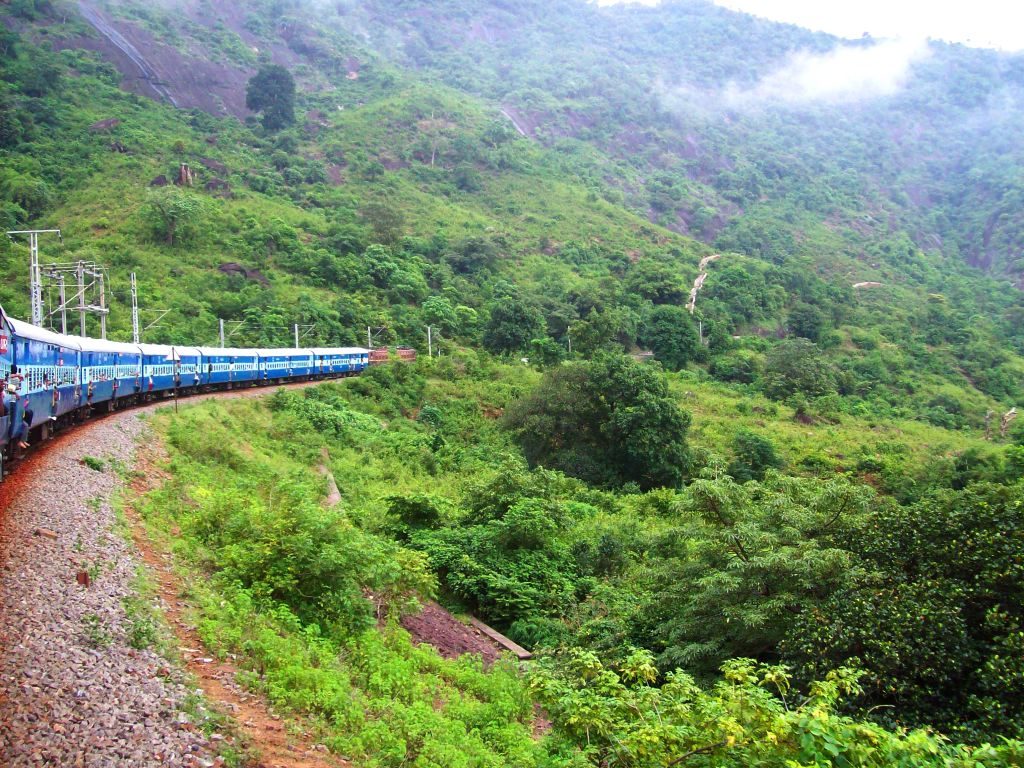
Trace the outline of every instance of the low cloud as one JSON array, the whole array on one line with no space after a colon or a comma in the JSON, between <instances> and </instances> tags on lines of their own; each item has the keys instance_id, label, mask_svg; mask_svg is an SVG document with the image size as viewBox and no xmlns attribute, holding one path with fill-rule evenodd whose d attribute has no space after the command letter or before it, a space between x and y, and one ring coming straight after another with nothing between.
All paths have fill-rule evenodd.
<instances>
[{"instance_id":1,"label":"low cloud","mask_svg":"<svg viewBox=\"0 0 1024 768\"><path fill-rule=\"evenodd\" d=\"M801 51L792 54L783 65L765 76L753 86L743 87L733 84L728 86L724 94L725 105L732 108L764 106L779 104L795 106L811 103L844 103L891 95L899 91L908 79L913 64L929 55L927 42L900 39L882 41L869 46L859 45L841 45L823 54Z\"/></svg>"}]
</instances>

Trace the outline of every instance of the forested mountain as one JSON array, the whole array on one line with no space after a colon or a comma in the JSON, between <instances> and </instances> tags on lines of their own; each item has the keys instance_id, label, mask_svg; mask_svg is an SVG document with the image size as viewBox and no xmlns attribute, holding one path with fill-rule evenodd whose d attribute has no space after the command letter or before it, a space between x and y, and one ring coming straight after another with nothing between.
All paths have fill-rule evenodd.
<instances>
[{"instance_id":1,"label":"forested mountain","mask_svg":"<svg viewBox=\"0 0 1024 768\"><path fill-rule=\"evenodd\" d=\"M388 343L426 348L426 326L442 356L258 407L211 408L161 426L175 457L170 484L152 502L153 523L181 532L194 566L212 579L202 601L212 645L252 657L261 684L290 707L322 717L338 727L337 746L378 765L814 765L1008 765L1021 758L1022 723L1020 524L1024 437L1012 407L1024 404L1024 150L1017 139L1024 110L1024 56L938 43L844 40L686 0L645 7L544 0L180 0L11 0L0 5L0 225L61 227L64 240L43 239L44 261L95 260L110 269L112 338L128 338L127 273L138 272L143 311L172 310L144 340L213 344L222 318L235 344L290 345L292 324L304 326L308 343ZM495 676L440 664L375 631L364 594L429 593L433 584L448 603L474 612L544 654L528 688L508 669ZM0 303L16 318L28 310L26 249L20 242L0 242ZM317 467L329 447L346 511L320 513ZM550 742L530 738L534 702L546 708L556 728ZM934 728L978 749L902 728ZM232 447L243 430L252 450Z\"/></svg>"},{"instance_id":2,"label":"forested mountain","mask_svg":"<svg viewBox=\"0 0 1024 768\"><path fill-rule=\"evenodd\" d=\"M679 315L700 257L720 250L696 314L713 354L726 351L731 339L801 335L832 349L843 394L884 397L890 406L920 392L900 380L909 368L935 371L923 407L938 395L940 378L1007 404L1020 393L1021 295L998 277L1015 275L1017 149L1012 140L1021 82L1019 57L939 44L912 50L868 40L847 43L694 2L608 9L567 0L554 3L168 4L12 3L7 16L5 225L58 220L68 232L62 254L97 255L122 278L128 265L140 265L144 301L178 309L159 333L180 340L215 337L216 318L251 321L246 339L266 338L293 323L316 324L319 337L358 339L367 325L388 327L396 340L419 344L429 321L447 338L484 341L495 305L516 294L518 328L490 333L491 349L525 351L533 339L565 348L571 335L583 354L606 344L651 346L675 368L705 354L657 331L664 321L690 327ZM285 64L298 82L298 123L285 130L263 130L245 106L245 84L263 60ZM24 307L21 257L7 250L6 306ZM839 77L873 66L876 75L835 88L805 80L819 66ZM198 176L191 191L146 189L159 176L174 179L183 162ZM972 395L975 424L989 407ZM112 89L116 82L165 106ZM115 310L112 325L123 329L128 316ZM854 59L828 68L840 53ZM869 352L849 360L850 346Z\"/></svg>"}]
</instances>

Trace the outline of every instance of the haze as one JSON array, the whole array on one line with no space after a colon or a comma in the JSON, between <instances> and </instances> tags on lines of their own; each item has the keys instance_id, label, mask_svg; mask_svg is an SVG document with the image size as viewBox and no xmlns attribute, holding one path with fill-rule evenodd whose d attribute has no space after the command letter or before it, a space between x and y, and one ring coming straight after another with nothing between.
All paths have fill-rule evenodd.
<instances>
[{"instance_id":1,"label":"haze","mask_svg":"<svg viewBox=\"0 0 1024 768\"><path fill-rule=\"evenodd\" d=\"M720 6L849 38L858 38L865 34L882 38L928 38L1016 52L1024 48L1024 6L1002 0L979 0L971 3L916 0L863 0L839 3L816 0L713 0ZM660 0L633 0L634 4L655 5ZM616 4L620 0L597 0L600 5Z\"/></svg>"}]
</instances>

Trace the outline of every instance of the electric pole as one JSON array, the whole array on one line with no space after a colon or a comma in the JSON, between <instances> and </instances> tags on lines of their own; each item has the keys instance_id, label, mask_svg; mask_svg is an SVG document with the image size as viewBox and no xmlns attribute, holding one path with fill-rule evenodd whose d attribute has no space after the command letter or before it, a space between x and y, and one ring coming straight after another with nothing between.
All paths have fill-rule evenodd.
<instances>
[{"instance_id":1,"label":"electric pole","mask_svg":"<svg viewBox=\"0 0 1024 768\"><path fill-rule=\"evenodd\" d=\"M27 235L29 240L30 258L30 280L32 324L41 328L43 324L42 277L39 259L39 234L56 234L62 243L62 237L60 229L51 230L35 230L9 231L5 233L11 238L16 235Z\"/></svg>"},{"instance_id":2,"label":"electric pole","mask_svg":"<svg viewBox=\"0 0 1024 768\"><path fill-rule=\"evenodd\" d=\"M66 292L65 279L63 274L60 274L58 278L60 303L61 309L61 331L63 335L67 335L67 321L66 298Z\"/></svg>"},{"instance_id":3,"label":"electric pole","mask_svg":"<svg viewBox=\"0 0 1024 768\"><path fill-rule=\"evenodd\" d=\"M98 278L99 284L100 318L101 339L107 340L107 331L106 327L107 321L107 312L105 300L105 280L103 271L101 270L94 275Z\"/></svg>"},{"instance_id":4,"label":"electric pole","mask_svg":"<svg viewBox=\"0 0 1024 768\"><path fill-rule=\"evenodd\" d=\"M137 290L136 273L132 272L130 276L131 290L132 321L133 341L136 345L140 343L140 333Z\"/></svg>"},{"instance_id":5,"label":"electric pole","mask_svg":"<svg viewBox=\"0 0 1024 768\"><path fill-rule=\"evenodd\" d=\"M294 330L295 348L298 349L299 347L299 327L298 323L293 325Z\"/></svg>"},{"instance_id":6,"label":"electric pole","mask_svg":"<svg viewBox=\"0 0 1024 768\"><path fill-rule=\"evenodd\" d=\"M85 262L79 261L76 269L78 305L78 309L80 317L80 337L86 337L86 331L85 278Z\"/></svg>"},{"instance_id":7,"label":"electric pole","mask_svg":"<svg viewBox=\"0 0 1024 768\"><path fill-rule=\"evenodd\" d=\"M219 325L220 347L223 349L225 346L225 335L224 320L219 318Z\"/></svg>"}]
</instances>

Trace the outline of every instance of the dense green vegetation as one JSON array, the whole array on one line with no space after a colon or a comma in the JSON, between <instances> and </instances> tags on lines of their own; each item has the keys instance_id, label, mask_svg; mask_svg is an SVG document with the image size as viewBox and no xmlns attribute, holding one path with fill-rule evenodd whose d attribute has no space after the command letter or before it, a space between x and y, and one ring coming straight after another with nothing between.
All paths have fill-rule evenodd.
<instances>
[{"instance_id":1,"label":"dense green vegetation","mask_svg":"<svg viewBox=\"0 0 1024 768\"><path fill-rule=\"evenodd\" d=\"M1019 724L1015 642L1019 623L1018 517L1024 488L978 485L901 507L859 483L790 479L774 473L739 486L714 458L686 489L623 493L595 489L555 471L529 468L516 455L515 434L488 414L532 390L534 377L525 369L479 364L470 358L378 369L357 380L271 396L265 403L206 403L157 420L170 445L172 481L148 497L143 509L152 533L161 537L180 526L177 553L196 575L197 623L216 651L240 654L255 684L280 705L320 718L331 747L381 765L571 765L658 766L687 754L703 765L797 764L876 765L1009 765L1020 759ZM541 652L541 660L524 676L504 665L485 671L471 661L443 662L427 648L413 649L395 618L434 589L448 603L470 609ZM315 471L325 446L343 495L341 509L322 510L323 480ZM982 748L955 747L926 733L899 730L930 724ZM540 741L530 737L534 700L544 707L553 729ZM736 461L751 461L750 441L739 441ZM231 436L244 428L249 440L236 446Z\"/></svg>"},{"instance_id":2,"label":"dense green vegetation","mask_svg":"<svg viewBox=\"0 0 1024 768\"><path fill-rule=\"evenodd\" d=\"M785 67L832 51L840 41L689 0L608 9L578 0L310 3L297 0L147 4L124 0L100 4L118 26L159 40L146 53L238 84L233 102L185 110L122 90L149 87L109 63L101 37L70 0L20 0L0 6L0 225L61 227L64 241L43 240L44 261L96 260L110 268L112 338L128 338L127 272L138 271L143 308L173 308L146 341L211 343L223 318L236 344L287 345L294 322L307 327L307 343L363 343L371 326L378 342L426 348L427 326L440 359L376 368L345 384L274 395L266 404L206 404L156 421L170 448L170 481L143 502L148 524L192 572L199 628L212 649L245 658L247 680L280 705L314 716L331 748L377 766L1010 765L1022 762L1021 584L1024 431L1008 416L1024 395L1024 296L1021 292L1021 56L934 43L911 57L898 89L849 101L761 93ZM411 644L397 618L430 594L498 626L541 657L525 674L507 663L485 671L475 659L450 662ZM25 246L0 240L0 302L13 317L26 316ZM320 508L322 448L344 496L340 510ZM207 103L172 73L160 86L182 103ZM534 738L536 704L552 719L550 734ZM700 270L708 273L691 313L688 295ZM657 362L638 364L623 354L644 350ZM871 53L867 38L846 47Z\"/></svg>"}]
</instances>

